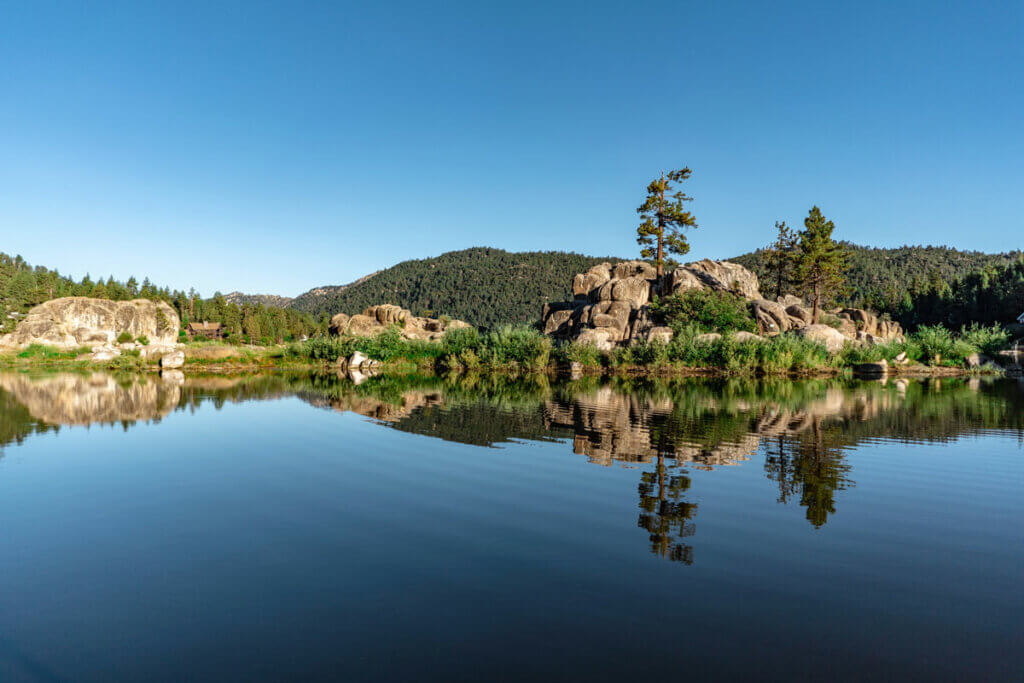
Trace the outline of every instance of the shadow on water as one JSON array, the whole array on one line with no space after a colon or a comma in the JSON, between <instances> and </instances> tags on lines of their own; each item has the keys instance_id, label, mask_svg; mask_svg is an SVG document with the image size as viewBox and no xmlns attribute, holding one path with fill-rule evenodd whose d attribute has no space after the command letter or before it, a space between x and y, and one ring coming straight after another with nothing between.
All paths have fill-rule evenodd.
<instances>
[{"instance_id":1,"label":"shadow on water","mask_svg":"<svg viewBox=\"0 0 1024 683\"><path fill-rule=\"evenodd\" d=\"M1007 380L951 379L914 381L768 380L585 381L550 384L546 378L514 379L475 376L435 377L377 377L358 385L331 375L293 375L185 377L178 373L165 378L90 374L38 374L0 373L0 448L64 426L102 424L123 426L160 420L175 411L195 411L203 405L296 397L317 408L360 414L385 427L460 443L492 448L519 440L571 443L573 451L597 465L639 466L637 525L649 535L651 553L691 565L697 504L687 499L692 483L690 472L739 465L762 453L766 478L775 486L780 504L799 503L813 527L824 526L836 509L838 493L855 485L847 452L859 443L882 440L911 443L948 441L992 430L1024 435L1024 382Z\"/></svg>"}]
</instances>

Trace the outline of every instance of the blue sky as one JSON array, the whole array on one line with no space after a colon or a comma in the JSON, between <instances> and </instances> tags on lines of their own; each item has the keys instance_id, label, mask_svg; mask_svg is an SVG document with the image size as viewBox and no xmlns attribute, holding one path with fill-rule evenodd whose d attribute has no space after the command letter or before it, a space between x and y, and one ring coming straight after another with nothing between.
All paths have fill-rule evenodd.
<instances>
[{"instance_id":1,"label":"blue sky","mask_svg":"<svg viewBox=\"0 0 1024 683\"><path fill-rule=\"evenodd\" d=\"M296 294L317 285L342 283L399 261L482 244L513 250L572 250L599 255L635 256L636 213L647 182L661 170L687 165L694 170L688 188L700 227L690 235L692 258L732 256L769 242L775 219L797 224L814 203L836 222L838 237L869 245L938 244L989 251L1024 248L1020 203L1024 184L1024 3L718 2L185 3L0 3L0 249L75 276L135 275L174 287Z\"/></svg>"}]
</instances>

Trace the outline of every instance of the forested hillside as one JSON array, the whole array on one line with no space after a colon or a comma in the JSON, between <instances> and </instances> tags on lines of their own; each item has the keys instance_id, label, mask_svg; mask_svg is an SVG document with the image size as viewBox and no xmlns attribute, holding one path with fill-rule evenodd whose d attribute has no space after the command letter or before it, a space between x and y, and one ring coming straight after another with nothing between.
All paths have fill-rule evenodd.
<instances>
[{"instance_id":1,"label":"forested hillside","mask_svg":"<svg viewBox=\"0 0 1024 683\"><path fill-rule=\"evenodd\" d=\"M1008 264L988 266L949 283L942 282L914 294L902 314L905 323L911 326L921 324L942 324L954 328L976 322L984 324L1005 324L1011 322L1024 311L1024 256Z\"/></svg>"},{"instance_id":2,"label":"forested hillside","mask_svg":"<svg viewBox=\"0 0 1024 683\"><path fill-rule=\"evenodd\" d=\"M353 282L343 285L324 286L314 288L292 299L289 306L298 310L311 311L327 310L322 303L327 299L335 296L346 289L359 284L377 275L380 271L375 271L361 277Z\"/></svg>"},{"instance_id":3,"label":"forested hillside","mask_svg":"<svg viewBox=\"0 0 1024 683\"><path fill-rule=\"evenodd\" d=\"M409 309L417 315L448 316L482 326L490 327L504 323L531 322L539 319L542 305L547 302L564 301L572 298L571 286L574 275L602 261L617 261L622 259L602 258L562 252L534 252L512 253L503 250L481 247L446 253L434 258L405 261L341 290L316 297L299 297L292 303L293 307L315 314L358 313L370 305L392 303Z\"/></svg>"},{"instance_id":4,"label":"forested hillside","mask_svg":"<svg viewBox=\"0 0 1024 683\"><path fill-rule=\"evenodd\" d=\"M991 254L973 251L962 251L947 247L923 246L906 246L888 249L866 247L845 243L849 256L846 292L839 299L838 304L867 308L889 313L895 318L902 318L921 295L964 278L970 274L991 267L1011 263L1019 258L1023 252ZM765 249L728 259L754 271L763 282L768 277L767 256Z\"/></svg>"},{"instance_id":5,"label":"forested hillside","mask_svg":"<svg viewBox=\"0 0 1024 683\"><path fill-rule=\"evenodd\" d=\"M205 300L195 292L173 291L165 287L156 287L146 278L140 285L133 276L125 283L112 278L95 280L87 275L79 283L43 266L32 266L19 257L0 253L0 333L11 331L19 318L31 307L50 299L68 296L83 296L113 300L129 300L138 298L166 301L178 312L182 322L206 320L224 324L231 339L255 343L270 343L326 331L326 322L317 321L307 313L281 308L270 308L257 304L232 305L220 294Z\"/></svg>"}]
</instances>

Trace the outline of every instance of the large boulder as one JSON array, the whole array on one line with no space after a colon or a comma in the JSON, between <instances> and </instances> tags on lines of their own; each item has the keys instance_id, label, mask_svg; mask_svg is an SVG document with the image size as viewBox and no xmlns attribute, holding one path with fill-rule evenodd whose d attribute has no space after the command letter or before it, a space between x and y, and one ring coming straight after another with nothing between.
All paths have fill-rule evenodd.
<instances>
[{"instance_id":1,"label":"large boulder","mask_svg":"<svg viewBox=\"0 0 1024 683\"><path fill-rule=\"evenodd\" d=\"M665 344L669 344L673 338L673 330L668 327L660 326L658 327L653 327L646 332L646 340L649 342L657 342Z\"/></svg>"},{"instance_id":2,"label":"large boulder","mask_svg":"<svg viewBox=\"0 0 1024 683\"><path fill-rule=\"evenodd\" d=\"M587 298L595 290L607 281L611 279L612 265L606 262L592 267L584 273L577 274L574 278L573 285L573 293L575 298Z\"/></svg>"},{"instance_id":3,"label":"large boulder","mask_svg":"<svg viewBox=\"0 0 1024 683\"><path fill-rule=\"evenodd\" d=\"M606 351L611 351L615 346L614 334L609 329L591 329L584 329L576 339L577 343L593 346L599 350Z\"/></svg>"},{"instance_id":4,"label":"large boulder","mask_svg":"<svg viewBox=\"0 0 1024 683\"><path fill-rule=\"evenodd\" d=\"M648 306L653 294L666 294L692 289L712 289L732 292L751 299L760 299L755 275L741 266L726 262L700 261L667 272L659 281L655 268L644 261L628 261L615 264L601 263L574 277L573 284L574 302L544 304L542 309L541 328L547 334L563 338L578 339L603 347L620 343L625 344L649 338L656 326L650 315ZM776 316L772 318L776 326L786 326L787 319L774 302L766 302ZM591 334L587 330L600 330L601 334ZM660 330L654 337L666 337Z\"/></svg>"},{"instance_id":5,"label":"large boulder","mask_svg":"<svg viewBox=\"0 0 1024 683\"><path fill-rule=\"evenodd\" d=\"M839 317L851 320L854 324L857 331L862 331L870 335L876 335L878 324L878 319L876 315L868 311L861 309L846 308L840 312Z\"/></svg>"},{"instance_id":6,"label":"large boulder","mask_svg":"<svg viewBox=\"0 0 1024 683\"><path fill-rule=\"evenodd\" d=\"M331 318L329 325L329 333L337 336L345 333L349 327L350 316L343 313L338 313Z\"/></svg>"},{"instance_id":7,"label":"large boulder","mask_svg":"<svg viewBox=\"0 0 1024 683\"><path fill-rule=\"evenodd\" d=\"M735 292L750 300L761 299L758 280L756 275L741 265L725 261L713 261L706 259L685 265L683 269L689 271L707 287L714 290Z\"/></svg>"},{"instance_id":8,"label":"large boulder","mask_svg":"<svg viewBox=\"0 0 1024 683\"><path fill-rule=\"evenodd\" d=\"M742 343L751 341L758 342L764 342L768 340L764 337L747 331L736 331L731 335L732 340L738 343Z\"/></svg>"},{"instance_id":9,"label":"large boulder","mask_svg":"<svg viewBox=\"0 0 1024 683\"><path fill-rule=\"evenodd\" d=\"M684 267L680 267L666 274L663 278L661 285L661 291L666 294L670 294L695 289L704 289L706 284L693 272Z\"/></svg>"},{"instance_id":10,"label":"large boulder","mask_svg":"<svg viewBox=\"0 0 1024 683\"><path fill-rule=\"evenodd\" d=\"M775 335L787 331L792 326L786 309L781 303L763 299L758 299L750 303L751 312L757 323L760 333L768 335Z\"/></svg>"},{"instance_id":11,"label":"large boulder","mask_svg":"<svg viewBox=\"0 0 1024 683\"><path fill-rule=\"evenodd\" d=\"M335 336L346 335L362 337L375 336L393 327L399 330L402 336L408 339L437 340L450 330L471 327L468 323L458 320L439 319L415 316L408 310L392 304L383 304L369 307L359 314L351 316L340 314L333 316L328 331Z\"/></svg>"},{"instance_id":12,"label":"large boulder","mask_svg":"<svg viewBox=\"0 0 1024 683\"><path fill-rule=\"evenodd\" d=\"M406 325L406 320L413 317L408 310L403 309L399 306L391 304L384 304L371 307L364 311L363 315L371 316L375 318L380 325L385 326L395 325L402 326Z\"/></svg>"},{"instance_id":13,"label":"large boulder","mask_svg":"<svg viewBox=\"0 0 1024 683\"><path fill-rule=\"evenodd\" d=\"M113 301L83 297L66 297L48 301L32 308L12 333L0 337L0 348L18 349L33 344L41 344L64 349L96 344L113 344L125 332L133 338L146 337L154 344L173 345L177 340L180 322L175 310L165 303L141 299L130 301Z\"/></svg>"},{"instance_id":14,"label":"large boulder","mask_svg":"<svg viewBox=\"0 0 1024 683\"><path fill-rule=\"evenodd\" d=\"M619 279L623 279L635 277L652 280L657 277L657 272L655 267L646 262L645 261L628 261L617 263L612 270L612 277Z\"/></svg>"},{"instance_id":15,"label":"large boulder","mask_svg":"<svg viewBox=\"0 0 1024 683\"><path fill-rule=\"evenodd\" d=\"M790 304L785 308L787 316L790 317L791 327L800 327L812 324L813 318L812 311L799 304Z\"/></svg>"},{"instance_id":16,"label":"large boulder","mask_svg":"<svg viewBox=\"0 0 1024 683\"><path fill-rule=\"evenodd\" d=\"M574 309L559 309L551 312L545 319L543 332L548 335L563 336L567 335L571 329L571 325L574 313Z\"/></svg>"},{"instance_id":17,"label":"large boulder","mask_svg":"<svg viewBox=\"0 0 1024 683\"><path fill-rule=\"evenodd\" d=\"M629 303L631 308L639 308L647 304L650 298L650 282L643 278L632 276L622 279L613 279L600 286L596 291L591 293L591 300L595 302L600 301L620 301Z\"/></svg>"},{"instance_id":18,"label":"large boulder","mask_svg":"<svg viewBox=\"0 0 1024 683\"><path fill-rule=\"evenodd\" d=\"M820 324L814 325L813 324L796 330L796 334L810 341L824 345L829 352L834 353L841 351L849 339L836 329L828 326Z\"/></svg>"},{"instance_id":19,"label":"large boulder","mask_svg":"<svg viewBox=\"0 0 1024 683\"><path fill-rule=\"evenodd\" d=\"M671 269L659 280L653 266L643 261L598 264L573 278L573 302L544 304L540 326L544 333L566 339L578 339L602 348L666 336L651 313L650 300L654 294L663 296L694 289L730 292L745 299L762 335L770 336L786 332L811 328L804 336L820 341L833 350L841 349L845 341L861 339L871 342L902 337L902 330L897 323L879 319L876 315L864 310L837 308L822 314L830 325L812 325L812 312L798 296L786 295L773 300L761 297L757 275L738 264L722 261L702 260Z\"/></svg>"},{"instance_id":20,"label":"large boulder","mask_svg":"<svg viewBox=\"0 0 1024 683\"><path fill-rule=\"evenodd\" d=\"M170 369L179 369L184 365L185 357L184 351L176 350L161 356L160 361L161 368Z\"/></svg>"}]
</instances>

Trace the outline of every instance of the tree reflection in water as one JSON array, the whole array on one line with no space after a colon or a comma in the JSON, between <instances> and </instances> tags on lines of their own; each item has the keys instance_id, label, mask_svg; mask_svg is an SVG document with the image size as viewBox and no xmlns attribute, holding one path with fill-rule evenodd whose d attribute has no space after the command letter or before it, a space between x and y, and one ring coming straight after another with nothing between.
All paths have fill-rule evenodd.
<instances>
[{"instance_id":1,"label":"tree reflection in water","mask_svg":"<svg viewBox=\"0 0 1024 683\"><path fill-rule=\"evenodd\" d=\"M696 512L697 505L680 499L689 488L692 482L683 469L676 473L667 472L664 453L659 453L655 471L642 473L638 489L640 498L638 526L650 534L651 552L662 557L689 565L693 563L693 547L679 539L691 536L696 532L691 521Z\"/></svg>"},{"instance_id":2,"label":"tree reflection in water","mask_svg":"<svg viewBox=\"0 0 1024 683\"><path fill-rule=\"evenodd\" d=\"M815 418L809 432L795 437L779 437L766 446L765 469L769 479L775 481L779 489L778 502L787 503L792 496L799 495L800 505L806 508L806 518L810 523L819 528L827 522L829 515L835 513L835 492L852 487L855 483L847 476L851 468L845 459L842 449L829 444L828 432L822 427L821 418Z\"/></svg>"},{"instance_id":3,"label":"tree reflection in water","mask_svg":"<svg viewBox=\"0 0 1024 683\"><path fill-rule=\"evenodd\" d=\"M113 377L95 373L33 376L0 372L0 448L63 425L120 424L127 428L139 422L159 420L174 410L197 410L201 405L295 397L322 409L358 413L390 428L468 444L491 446L517 440L570 442L573 450L597 465L638 464L644 467L638 485L638 527L648 533L651 553L686 564L694 563L694 548L686 539L694 537L697 505L686 498L692 484L688 471L739 465L762 453L766 476L776 487L779 504L799 503L812 526L822 528L837 510L837 493L854 486L846 451L864 440L881 438L903 442L946 441L982 430L998 429L1024 435L1024 382L955 380L908 382L706 380L582 382L552 384L544 377L521 379L473 376L435 377L377 377L357 386L331 374L228 377Z\"/></svg>"}]
</instances>

